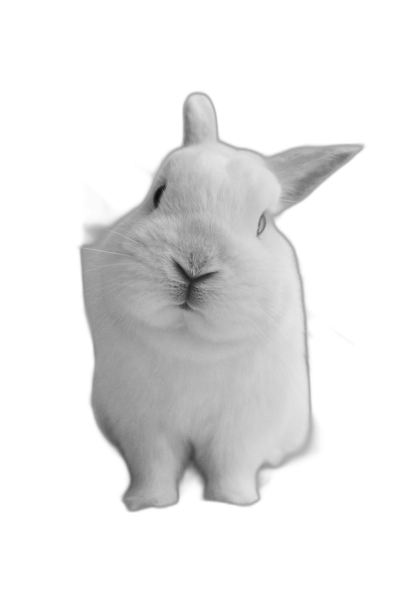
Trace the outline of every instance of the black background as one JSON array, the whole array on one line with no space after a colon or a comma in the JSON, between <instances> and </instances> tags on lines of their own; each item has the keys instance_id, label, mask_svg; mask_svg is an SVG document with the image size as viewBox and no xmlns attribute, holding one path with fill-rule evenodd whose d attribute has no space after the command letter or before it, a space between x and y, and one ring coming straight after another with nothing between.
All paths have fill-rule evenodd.
<instances>
[{"instance_id":1,"label":"black background","mask_svg":"<svg viewBox=\"0 0 400 600\"><path fill-rule=\"evenodd\" d=\"M365 384L367 377L361 358L364 343L361 312L365 289L362 274L362 254L365 250L365 224L374 212L379 185L375 173L380 161L379 137L383 122L377 115L377 87L386 90L361 41L351 52L335 49L317 67L312 43L301 55L292 54L290 60L255 59L237 52L234 57L216 53L216 59L200 56L188 66L182 53L176 58L144 58L123 41L116 47L100 36L79 60L63 56L49 101L54 127L50 135L52 175L46 181L51 204L43 206L49 223L45 243L58 249L52 261L47 312L52 342L47 351L43 418L48 426L40 441L44 449L41 469L47 492L42 499L45 513L82 532L92 521L100 531L111 528L122 536L190 531L192 541L207 535L244 537L253 530L253 540L285 537L299 553L305 540L318 549L323 540L340 541L342 547L360 543L364 528L367 475L373 468L374 457L366 451L366 431L375 415ZM276 223L296 248L305 290L312 403L312 410L320 429L322 448L311 459L294 463L275 473L257 505L244 508L200 502L198 489L189 487L178 506L129 514L120 501L130 479L124 462L102 437L95 424L90 407L90 392L94 361L93 348L85 318L79 249L84 240L82 225L91 220L107 222L126 213L144 198L157 168L168 153L182 143L182 105L191 92L205 92L213 101L217 114L220 139L234 146L251 149L267 156L301 145L363 144L365 149L301 203L281 216Z\"/></svg>"}]
</instances>

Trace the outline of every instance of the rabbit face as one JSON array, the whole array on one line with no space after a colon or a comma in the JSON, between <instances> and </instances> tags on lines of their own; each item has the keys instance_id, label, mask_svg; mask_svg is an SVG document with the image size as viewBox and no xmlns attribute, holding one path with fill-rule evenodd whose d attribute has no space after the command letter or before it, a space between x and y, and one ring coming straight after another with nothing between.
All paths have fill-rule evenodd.
<instances>
[{"instance_id":1,"label":"rabbit face","mask_svg":"<svg viewBox=\"0 0 400 600\"><path fill-rule=\"evenodd\" d=\"M116 257L121 264L120 296L113 296L111 310L116 314L116 322L127 324L132 317L152 327L168 330L185 330L198 340L229 342L259 335L261 321L265 325L268 306L277 312L285 286L285 278L276 266L276 239L278 235L271 216L279 194L279 184L256 153L233 150L220 144L211 144L180 149L172 154L161 168L147 198L121 225L117 236L111 236L115 251L131 258Z\"/></svg>"}]
</instances>

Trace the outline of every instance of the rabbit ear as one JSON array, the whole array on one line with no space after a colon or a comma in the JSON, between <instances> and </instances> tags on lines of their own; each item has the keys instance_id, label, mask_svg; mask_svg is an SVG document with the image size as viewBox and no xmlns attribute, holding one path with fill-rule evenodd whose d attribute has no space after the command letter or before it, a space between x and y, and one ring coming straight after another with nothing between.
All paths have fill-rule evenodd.
<instances>
[{"instance_id":1,"label":"rabbit ear","mask_svg":"<svg viewBox=\"0 0 400 600\"><path fill-rule=\"evenodd\" d=\"M208 142L218 141L217 119L214 107L209 97L201 93L194 93L189 96L185 102L183 111L184 115L184 146Z\"/></svg>"},{"instance_id":2,"label":"rabbit ear","mask_svg":"<svg viewBox=\"0 0 400 600\"><path fill-rule=\"evenodd\" d=\"M304 147L295 148L267 158L267 166L276 176L281 186L281 192L276 212L279 213L302 200L310 194L325 180L362 150L363 145L347 145Z\"/></svg>"}]
</instances>

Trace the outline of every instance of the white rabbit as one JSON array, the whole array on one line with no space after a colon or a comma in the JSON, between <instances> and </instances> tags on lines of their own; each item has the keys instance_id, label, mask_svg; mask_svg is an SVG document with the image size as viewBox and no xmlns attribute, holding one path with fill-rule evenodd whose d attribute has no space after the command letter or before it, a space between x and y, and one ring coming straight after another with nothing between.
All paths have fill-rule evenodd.
<instances>
[{"instance_id":1,"label":"white rabbit","mask_svg":"<svg viewBox=\"0 0 400 600\"><path fill-rule=\"evenodd\" d=\"M262 465L277 465L306 444L310 429L310 400L305 319L301 281L295 251L275 226L273 217L307 196L321 183L362 149L360 144L296 148L268 158L249 150L235 148L219 141L215 111L208 96L193 93L184 104L184 144L165 158L144 201L102 234L94 245L82 248L83 278L86 309L94 342L95 364L92 399L97 422L108 439L119 449L129 468L131 483L123 498L128 510L177 503L179 480L189 460L193 460L205 478L205 498L237 504L251 504L258 500L257 474Z\"/></svg>"}]
</instances>

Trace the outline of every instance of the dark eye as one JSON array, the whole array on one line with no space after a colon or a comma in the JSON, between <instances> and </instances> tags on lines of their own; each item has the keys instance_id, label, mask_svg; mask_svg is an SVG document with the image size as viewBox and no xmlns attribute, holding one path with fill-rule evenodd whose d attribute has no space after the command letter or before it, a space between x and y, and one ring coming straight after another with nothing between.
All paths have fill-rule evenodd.
<instances>
[{"instance_id":1,"label":"dark eye","mask_svg":"<svg viewBox=\"0 0 400 600\"><path fill-rule=\"evenodd\" d=\"M166 186L165 184L159 187L158 187L154 193L153 200L154 207L157 208L160 202L161 197L163 193L166 188Z\"/></svg>"},{"instance_id":2,"label":"dark eye","mask_svg":"<svg viewBox=\"0 0 400 600\"><path fill-rule=\"evenodd\" d=\"M266 218L264 213L260 216L257 232L257 236L258 236L263 232L265 228L267 223Z\"/></svg>"}]
</instances>

